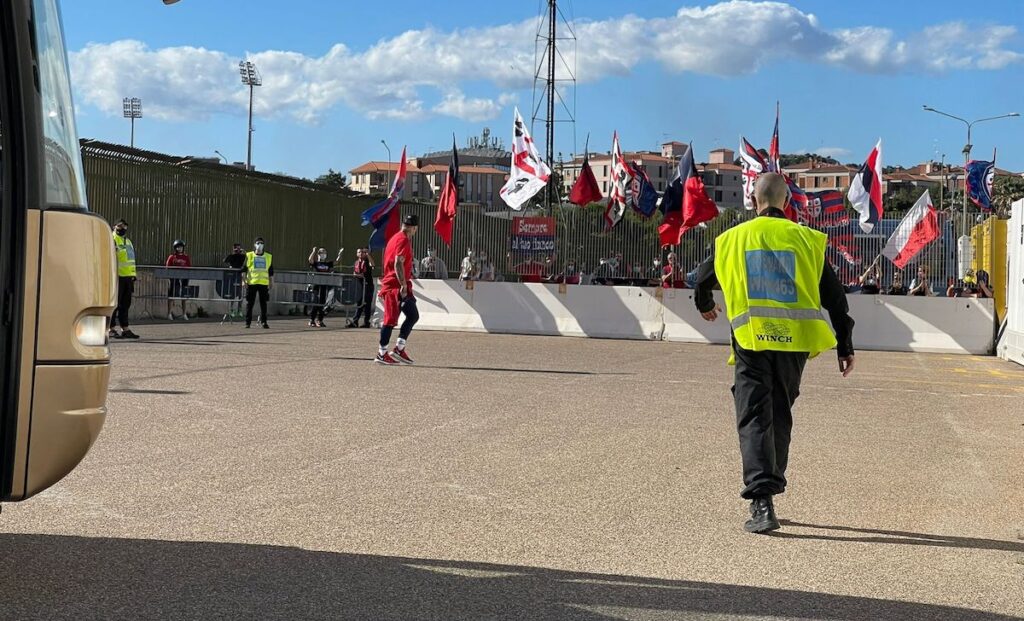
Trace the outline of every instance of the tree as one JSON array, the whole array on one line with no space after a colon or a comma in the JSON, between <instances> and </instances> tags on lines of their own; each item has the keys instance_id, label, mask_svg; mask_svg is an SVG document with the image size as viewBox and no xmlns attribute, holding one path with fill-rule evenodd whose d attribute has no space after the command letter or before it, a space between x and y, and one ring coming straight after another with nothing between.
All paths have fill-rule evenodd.
<instances>
[{"instance_id":1,"label":"tree","mask_svg":"<svg viewBox=\"0 0 1024 621\"><path fill-rule=\"evenodd\" d=\"M330 168L329 168L328 172L317 177L314 182L318 184L339 188L345 188L347 180L346 176Z\"/></svg>"},{"instance_id":2,"label":"tree","mask_svg":"<svg viewBox=\"0 0 1024 621\"><path fill-rule=\"evenodd\" d=\"M1006 175L1008 176L997 176L993 183L993 192L992 201L993 211L1001 217L1009 217L1010 209L1013 203L1024 198L1024 177Z\"/></svg>"}]
</instances>

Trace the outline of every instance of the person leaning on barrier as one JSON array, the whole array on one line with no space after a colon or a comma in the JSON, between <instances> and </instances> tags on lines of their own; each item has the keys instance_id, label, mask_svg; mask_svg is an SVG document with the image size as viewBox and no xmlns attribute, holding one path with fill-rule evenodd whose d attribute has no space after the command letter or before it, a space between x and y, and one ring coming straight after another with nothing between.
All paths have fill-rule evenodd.
<instances>
[{"instance_id":1,"label":"person leaning on barrier","mask_svg":"<svg viewBox=\"0 0 1024 621\"><path fill-rule=\"evenodd\" d=\"M272 262L272 255L265 251L265 243L262 237L257 237L254 241L254 250L246 253L246 262L242 269L245 275L246 301L245 328L251 328L253 306L258 296L261 309L260 322L263 328L269 328L267 309L270 289L274 272Z\"/></svg>"},{"instance_id":2,"label":"person leaning on barrier","mask_svg":"<svg viewBox=\"0 0 1024 621\"><path fill-rule=\"evenodd\" d=\"M765 173L756 180L754 196L758 217L718 235L712 255L698 268L694 300L705 321L715 321L720 311L711 294L716 283L721 285L731 328L732 352L730 363L735 365L734 396L745 486L740 495L750 501L751 518L743 525L747 532L762 533L779 528L772 497L785 491L792 422L792 407L798 396L802 374L808 358L838 346L839 370L845 378L854 368L853 323L841 283L826 261L827 235L787 220L782 208L790 201L789 188L780 173ZM822 306L828 310L835 330L835 336L821 313Z\"/></svg>"},{"instance_id":3,"label":"person leaning on barrier","mask_svg":"<svg viewBox=\"0 0 1024 621\"><path fill-rule=\"evenodd\" d=\"M929 278L929 273L927 265L919 265L917 272L917 277L911 281L909 295L914 296L921 296L934 297L935 293Z\"/></svg>"},{"instance_id":4,"label":"person leaning on barrier","mask_svg":"<svg viewBox=\"0 0 1024 621\"><path fill-rule=\"evenodd\" d=\"M230 299L229 308L229 314L233 317L241 316L241 300L239 287L241 283L241 273L246 263L247 258L241 243L235 242L233 246L232 252L225 257L223 263L229 266L230 270L224 273L222 284L222 297Z\"/></svg>"},{"instance_id":5,"label":"person leaning on barrier","mask_svg":"<svg viewBox=\"0 0 1024 621\"><path fill-rule=\"evenodd\" d=\"M900 296L906 296L908 293L908 289L903 282L903 271L898 271L894 273L892 283L886 292L887 295Z\"/></svg>"},{"instance_id":6,"label":"person leaning on barrier","mask_svg":"<svg viewBox=\"0 0 1024 621\"><path fill-rule=\"evenodd\" d=\"M113 228L113 236L117 265L117 305L111 319L109 338L120 339L139 339L137 335L129 329L129 310L131 306L137 273L136 266L136 254L133 243L127 236L128 224L124 219L119 219ZM120 334L115 328L119 324L121 329Z\"/></svg>"},{"instance_id":7,"label":"person leaning on barrier","mask_svg":"<svg viewBox=\"0 0 1024 621\"><path fill-rule=\"evenodd\" d=\"M172 313L172 302L173 298L181 298L182 319L188 321L188 316L185 301L189 279L170 279L168 288L167 311L169 321L173 321L174 317ZM165 262L165 267L191 268L192 264L190 256L185 253L185 242L181 240L174 240L172 247L172 253L167 258Z\"/></svg>"},{"instance_id":8,"label":"person leaning on barrier","mask_svg":"<svg viewBox=\"0 0 1024 621\"><path fill-rule=\"evenodd\" d=\"M313 327L325 327L324 320L328 294L332 286L324 284L313 284L314 303L310 311L310 320L308 326ZM308 258L308 265L317 273L332 273L336 264L340 263L342 254L344 249L339 249L337 257L334 261L328 260L328 254L325 248L314 246Z\"/></svg>"},{"instance_id":9,"label":"person leaning on barrier","mask_svg":"<svg viewBox=\"0 0 1024 621\"><path fill-rule=\"evenodd\" d=\"M353 269L353 273L359 284L360 297L356 315L347 325L352 328L358 327L360 318L363 318L362 328L369 328L371 319L375 309L373 297L374 291L374 263L369 249L360 247L357 251L357 259Z\"/></svg>"},{"instance_id":10,"label":"person leaning on barrier","mask_svg":"<svg viewBox=\"0 0 1024 621\"><path fill-rule=\"evenodd\" d=\"M860 293L865 294L876 295L881 293L881 283L880 272L878 264L881 258L880 254L857 280L860 287Z\"/></svg>"}]
</instances>

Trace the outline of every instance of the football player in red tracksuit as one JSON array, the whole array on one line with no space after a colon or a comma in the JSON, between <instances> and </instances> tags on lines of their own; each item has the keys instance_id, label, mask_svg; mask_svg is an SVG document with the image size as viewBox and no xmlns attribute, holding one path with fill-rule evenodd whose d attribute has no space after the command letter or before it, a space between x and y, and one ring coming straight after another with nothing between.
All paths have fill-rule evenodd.
<instances>
[{"instance_id":1,"label":"football player in red tracksuit","mask_svg":"<svg viewBox=\"0 0 1024 621\"><path fill-rule=\"evenodd\" d=\"M419 316L412 288L413 251L411 239L418 229L418 217L413 213L404 218L401 231L391 237L385 248L379 297L382 302L384 312L381 330L379 349L375 361L380 364L391 365L403 363L412 364L413 360L406 351L406 342ZM395 349L389 353L388 348L391 336L400 314L405 314L405 319L401 326Z\"/></svg>"}]
</instances>

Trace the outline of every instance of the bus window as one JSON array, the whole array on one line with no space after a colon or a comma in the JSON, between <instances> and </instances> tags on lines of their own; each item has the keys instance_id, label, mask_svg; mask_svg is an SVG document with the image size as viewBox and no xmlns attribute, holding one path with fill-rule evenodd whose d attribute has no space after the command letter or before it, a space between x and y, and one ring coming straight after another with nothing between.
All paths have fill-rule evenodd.
<instances>
[{"instance_id":1,"label":"bus window","mask_svg":"<svg viewBox=\"0 0 1024 621\"><path fill-rule=\"evenodd\" d=\"M70 87L69 72L64 49L59 10L55 0L33 0L33 11L36 25L43 128L45 144L46 184L46 201L49 205L67 208L85 208L87 203Z\"/></svg>"}]
</instances>

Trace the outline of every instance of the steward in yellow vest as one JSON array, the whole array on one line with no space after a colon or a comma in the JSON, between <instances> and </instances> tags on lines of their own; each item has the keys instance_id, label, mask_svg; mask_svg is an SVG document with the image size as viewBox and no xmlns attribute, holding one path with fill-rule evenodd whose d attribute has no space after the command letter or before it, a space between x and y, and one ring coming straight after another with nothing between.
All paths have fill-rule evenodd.
<instances>
[{"instance_id":1,"label":"steward in yellow vest","mask_svg":"<svg viewBox=\"0 0 1024 621\"><path fill-rule=\"evenodd\" d=\"M245 264L242 269L245 275L246 295L247 302L245 320L245 328L251 328L253 306L258 296L260 304L260 322L264 329L269 328L267 308L270 288L273 275L272 255L265 251L265 241L259 236L254 242L254 250L247 253Z\"/></svg>"},{"instance_id":2,"label":"steward in yellow vest","mask_svg":"<svg viewBox=\"0 0 1024 621\"><path fill-rule=\"evenodd\" d=\"M792 426L792 408L798 396L803 369L808 359L837 346L840 370L846 377L855 364L852 337L853 325L843 287L826 258L826 235L788 220L783 210L790 200L789 187L780 173L765 173L757 179L754 195L759 216L717 236L714 254L698 268L694 297L697 308L707 321L714 321L721 309L714 301L712 289L720 283L731 329L733 354L730 363L735 364L734 395L745 485L740 496L751 501L751 518L743 526L748 532L763 533L780 528L771 497L784 492ZM832 329L822 315L822 306L829 311Z\"/></svg>"},{"instance_id":3,"label":"steward in yellow vest","mask_svg":"<svg viewBox=\"0 0 1024 621\"><path fill-rule=\"evenodd\" d=\"M124 219L120 219L113 227L113 238L117 268L118 283L117 292L117 305L112 316L108 336L114 339L139 339L137 335L129 329L129 310L131 306L136 278L136 254L132 241L127 238L128 224ZM115 329L119 323L121 331Z\"/></svg>"}]
</instances>

